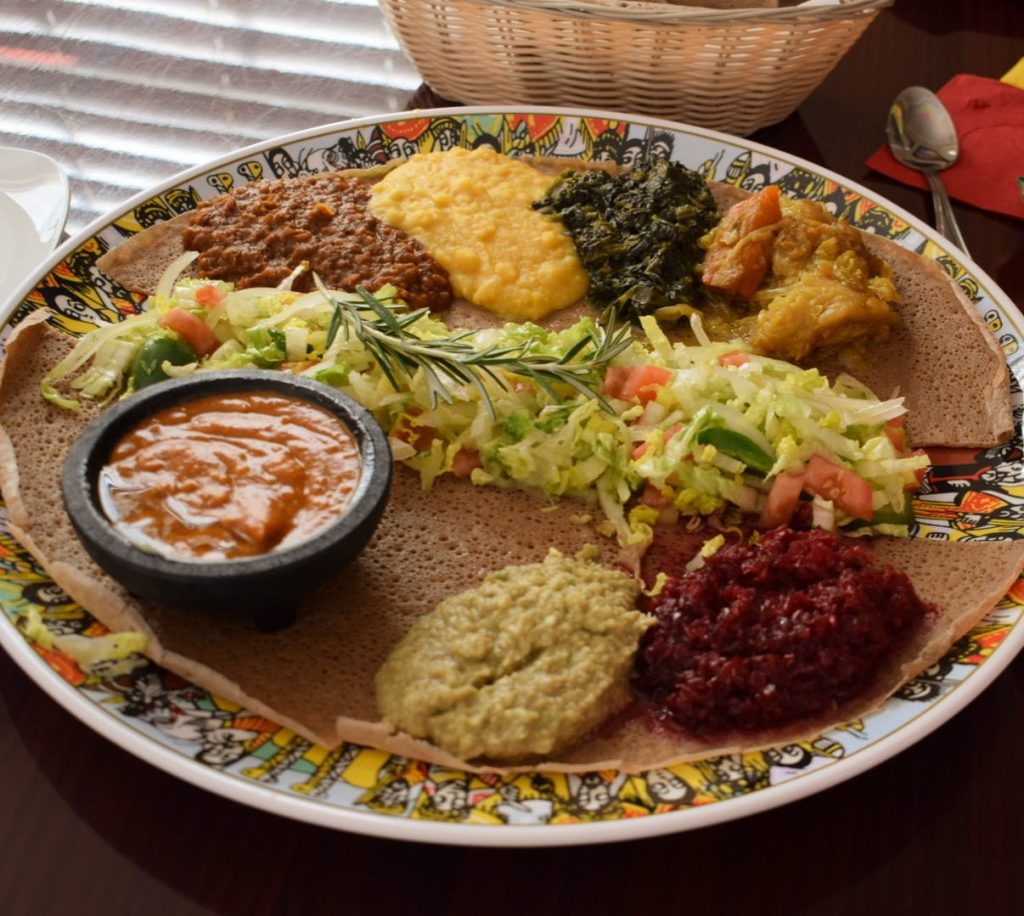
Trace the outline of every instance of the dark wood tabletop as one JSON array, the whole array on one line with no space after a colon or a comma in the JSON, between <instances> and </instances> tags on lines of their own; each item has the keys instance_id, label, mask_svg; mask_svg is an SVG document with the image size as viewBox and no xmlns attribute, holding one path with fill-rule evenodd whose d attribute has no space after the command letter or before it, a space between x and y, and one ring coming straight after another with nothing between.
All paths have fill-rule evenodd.
<instances>
[{"instance_id":1,"label":"dark wood tabletop","mask_svg":"<svg viewBox=\"0 0 1024 916\"><path fill-rule=\"evenodd\" d=\"M622 844L527 850L443 847L370 838L295 822L211 795L142 762L85 727L41 691L4 653L0 655L0 912L70 914L475 913L672 913L747 912L761 914L1004 914L1024 912L1021 875L1024 858L1024 658L1019 658L969 707L915 746L848 782L775 810L705 829ZM928 195L870 173L863 162L881 141L888 104L900 89L913 83L937 89L958 72L999 77L1024 54L1024 5L1018 0L896 0L796 113L753 138L818 163L863 184L927 221L932 217ZM971 254L1019 306L1024 308L1024 223L955 204ZM414 104L439 101L422 88Z\"/></svg>"}]
</instances>

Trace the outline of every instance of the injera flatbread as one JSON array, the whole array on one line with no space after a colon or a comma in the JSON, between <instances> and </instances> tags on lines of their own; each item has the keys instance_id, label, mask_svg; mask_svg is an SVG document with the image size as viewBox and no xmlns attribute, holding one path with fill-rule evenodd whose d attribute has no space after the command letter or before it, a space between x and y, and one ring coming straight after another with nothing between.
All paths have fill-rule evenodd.
<instances>
[{"instance_id":1,"label":"injera flatbread","mask_svg":"<svg viewBox=\"0 0 1024 916\"><path fill-rule=\"evenodd\" d=\"M398 467L391 499L381 527L364 554L304 603L295 626L272 635L254 630L240 607L214 616L138 602L96 568L76 538L60 501L60 474L65 453L90 416L61 411L41 399L39 381L70 347L70 339L48 327L42 310L24 321L9 341L0 384L0 488L10 510L12 534L31 551L58 584L112 630L139 629L149 636L148 654L161 666L329 747L348 740L460 769L503 769L469 765L424 742L390 732L378 719L372 681L381 661L415 619L447 595L478 582L484 573L511 563L539 562L552 545L570 554L586 543L601 543L605 562L613 559L614 549L576 519L580 504L548 505L524 493L475 487L463 481L442 478L428 494L409 471ZM634 716L623 716L554 761L535 763L521 769L575 771L614 767L634 771L736 750L772 745L817 735L827 726L858 717L877 705L909 676L933 663L1004 595L1024 565L1024 541L960 543L879 540L873 547L879 558L909 572L923 598L950 608L888 671L872 695L795 729L729 739L715 745L650 731Z\"/></svg>"},{"instance_id":2,"label":"injera flatbread","mask_svg":"<svg viewBox=\"0 0 1024 916\"><path fill-rule=\"evenodd\" d=\"M183 233L191 220L192 212L186 212L164 222L157 223L129 238L100 257L96 263L99 268L124 288L145 295L152 295L161 276L174 260L184 254ZM186 268L182 276L195 276L191 268Z\"/></svg>"}]
</instances>

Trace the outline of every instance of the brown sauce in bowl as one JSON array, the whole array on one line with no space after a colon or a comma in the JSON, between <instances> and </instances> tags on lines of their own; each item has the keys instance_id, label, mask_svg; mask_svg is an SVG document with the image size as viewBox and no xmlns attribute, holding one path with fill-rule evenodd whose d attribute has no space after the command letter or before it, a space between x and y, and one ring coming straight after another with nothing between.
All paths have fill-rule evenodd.
<instances>
[{"instance_id":1,"label":"brown sauce in bowl","mask_svg":"<svg viewBox=\"0 0 1024 916\"><path fill-rule=\"evenodd\" d=\"M360 480L361 462L358 444L346 424L325 410L298 398L267 392L250 392L200 397L156 412L118 441L100 475L100 499L107 516L126 537L143 548L177 559L217 560L255 556L294 545L309 538L343 513Z\"/></svg>"}]
</instances>

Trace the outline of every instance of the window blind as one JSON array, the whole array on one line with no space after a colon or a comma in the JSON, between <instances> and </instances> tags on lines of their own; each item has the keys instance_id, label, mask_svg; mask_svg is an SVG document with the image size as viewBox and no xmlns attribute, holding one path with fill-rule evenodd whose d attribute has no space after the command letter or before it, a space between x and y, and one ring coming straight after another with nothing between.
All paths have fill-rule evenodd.
<instances>
[{"instance_id":1,"label":"window blind","mask_svg":"<svg viewBox=\"0 0 1024 916\"><path fill-rule=\"evenodd\" d=\"M73 202L67 230L73 234L132 195L180 171L260 140L346 118L402 110L421 80L387 29L375 0L0 0L0 145L26 147L52 156L69 172Z\"/></svg>"}]
</instances>

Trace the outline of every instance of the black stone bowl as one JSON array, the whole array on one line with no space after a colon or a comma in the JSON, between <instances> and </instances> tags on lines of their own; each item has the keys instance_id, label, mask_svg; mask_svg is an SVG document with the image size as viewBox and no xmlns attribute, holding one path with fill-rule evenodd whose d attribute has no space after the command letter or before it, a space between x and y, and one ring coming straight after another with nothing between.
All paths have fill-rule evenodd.
<instances>
[{"instance_id":1,"label":"black stone bowl","mask_svg":"<svg viewBox=\"0 0 1024 916\"><path fill-rule=\"evenodd\" d=\"M165 605L206 612L248 613L260 630L278 629L291 623L301 597L352 560L366 544L376 528L388 499L392 460L386 436L371 414L351 398L321 383L285 372L253 370L231 370L196 374L155 384L107 409L85 429L68 454L62 474L63 501L75 529L94 562L130 592ZM130 541L115 528L99 505L98 478L116 442L151 414L178 403L207 395L240 393L262 391L296 397L323 408L340 419L356 437L363 465L357 488L337 519L298 544L253 557L208 561L170 558L147 551Z\"/></svg>"}]
</instances>

